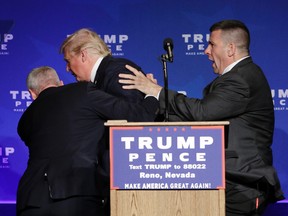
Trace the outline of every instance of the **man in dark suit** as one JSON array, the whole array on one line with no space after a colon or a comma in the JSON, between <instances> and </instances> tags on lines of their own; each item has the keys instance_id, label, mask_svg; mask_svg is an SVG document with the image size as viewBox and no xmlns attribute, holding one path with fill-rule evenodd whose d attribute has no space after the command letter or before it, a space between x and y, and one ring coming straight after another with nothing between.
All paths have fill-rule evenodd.
<instances>
[{"instance_id":1,"label":"man in dark suit","mask_svg":"<svg viewBox=\"0 0 288 216\"><path fill-rule=\"evenodd\" d=\"M101 151L100 141L104 133L104 122L109 119L125 119L129 121L153 121L160 103L153 97L148 97L137 103L130 103L97 89L92 82L79 82L62 86L55 70L49 67L41 67L33 70L29 75L27 81L28 88L35 100L26 110L19 121L18 128L19 135L28 147L29 151L29 157L28 166L18 185L17 198L17 215L22 216L46 215L65 216L83 215L88 216L109 215L103 203L103 197L106 196L101 188L109 182L99 162Z\"/></svg>"},{"instance_id":2,"label":"man in dark suit","mask_svg":"<svg viewBox=\"0 0 288 216\"><path fill-rule=\"evenodd\" d=\"M264 210L268 203L283 199L283 193L281 190L277 174L273 166L271 145L273 140L274 124L274 109L269 85L260 67L255 64L249 54L249 48L250 38L249 31L245 25L241 22L236 20L225 20L216 23L211 26L209 44L205 51L212 63L213 70L219 76L205 88L202 99L194 98L189 98L174 91L168 91L169 105L168 109L170 121L199 121L228 120L230 123L228 130L227 146L226 151L226 216L243 215L260 215ZM124 74L119 76L123 78L120 82L128 85L123 88L130 89L138 89L147 94L157 96L159 93L160 109L162 113L165 108L165 93L161 86L157 85L151 74L147 78L138 71L128 66L134 72L135 76Z\"/></svg>"},{"instance_id":3,"label":"man in dark suit","mask_svg":"<svg viewBox=\"0 0 288 216\"><path fill-rule=\"evenodd\" d=\"M90 81L95 83L97 89L100 89L108 93L121 98L125 98L126 101L139 103L144 98L144 94L137 90L128 91L124 90L118 81L118 73L125 73L132 74L129 70L124 67L128 64L140 70L140 67L130 60L123 58L116 58L112 57L111 52L109 48L95 31L85 28L78 30L66 38L63 42L60 48L60 53L62 53L66 62L66 70L76 77L76 81ZM99 162L108 175L109 173L109 135L108 128L106 128L105 133L101 141L103 148L100 155ZM107 196L106 200L107 202L107 208L109 208L109 185L103 186L103 188L106 192Z\"/></svg>"}]
</instances>

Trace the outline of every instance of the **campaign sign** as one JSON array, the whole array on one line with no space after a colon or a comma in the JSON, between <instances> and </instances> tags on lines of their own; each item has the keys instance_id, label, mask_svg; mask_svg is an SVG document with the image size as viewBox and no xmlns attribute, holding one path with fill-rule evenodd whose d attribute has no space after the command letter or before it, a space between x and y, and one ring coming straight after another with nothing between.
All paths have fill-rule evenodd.
<instances>
[{"instance_id":1,"label":"campaign sign","mask_svg":"<svg viewBox=\"0 0 288 216\"><path fill-rule=\"evenodd\" d=\"M224 150L224 126L134 126L132 127L110 127L110 134L111 182L111 189L141 190L170 189L184 190L187 189L219 189L225 187Z\"/></svg>"}]
</instances>

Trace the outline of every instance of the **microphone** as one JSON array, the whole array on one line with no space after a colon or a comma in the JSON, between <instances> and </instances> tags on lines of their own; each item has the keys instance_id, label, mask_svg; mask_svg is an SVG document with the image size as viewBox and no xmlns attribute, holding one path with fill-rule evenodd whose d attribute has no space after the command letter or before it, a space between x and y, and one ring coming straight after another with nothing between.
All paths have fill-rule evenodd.
<instances>
[{"instance_id":1,"label":"microphone","mask_svg":"<svg viewBox=\"0 0 288 216\"><path fill-rule=\"evenodd\" d=\"M172 53L173 47L173 42L171 38L166 38L163 42L164 51L165 50L167 51L166 60L170 61L168 62L173 62L173 51Z\"/></svg>"}]
</instances>

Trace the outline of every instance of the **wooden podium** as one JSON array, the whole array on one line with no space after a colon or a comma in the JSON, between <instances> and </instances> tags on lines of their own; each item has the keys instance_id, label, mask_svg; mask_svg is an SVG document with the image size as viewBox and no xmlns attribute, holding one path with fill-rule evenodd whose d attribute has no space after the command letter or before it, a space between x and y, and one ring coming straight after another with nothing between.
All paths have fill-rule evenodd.
<instances>
[{"instance_id":1,"label":"wooden podium","mask_svg":"<svg viewBox=\"0 0 288 216\"><path fill-rule=\"evenodd\" d=\"M225 168L224 151L225 147L224 138L224 127L230 123L225 121L217 122L148 122L130 123L123 121L109 121L104 124L110 128L110 136L111 200L111 216L225 216ZM177 149L172 153L163 153L160 165L157 155L168 150L172 149L172 145L176 146L177 143ZM176 170L184 168L185 173L169 173L174 166ZM203 175L201 182L206 179L213 178L205 183L197 183L197 177ZM156 173L147 174L142 171L153 172L157 167L165 170L156 170ZM189 153L196 152L197 163L191 162L195 155ZM180 146L185 146L183 153L178 153ZM176 164L172 164L175 160L168 157L175 155L177 159ZM157 140L158 152L152 148L156 147L155 140ZM209 158L213 155L212 163L208 164ZM163 134L169 137L163 142ZM132 147L137 146L138 154ZM214 154L215 150L211 148L217 148L218 153ZM177 131L181 133L172 137ZM216 187L213 182L217 178ZM151 152L142 152L146 149ZM151 183L150 176L154 178ZM167 143L171 143L170 149ZM183 176L183 178L177 178L177 176ZM142 157L145 153L147 157ZM198 144L196 140L200 140Z\"/></svg>"}]
</instances>

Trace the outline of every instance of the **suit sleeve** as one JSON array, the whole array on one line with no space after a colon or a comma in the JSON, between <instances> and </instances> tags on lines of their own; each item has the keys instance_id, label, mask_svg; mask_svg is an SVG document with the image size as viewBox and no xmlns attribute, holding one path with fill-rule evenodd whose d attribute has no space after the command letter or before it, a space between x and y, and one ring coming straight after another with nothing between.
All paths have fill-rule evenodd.
<instances>
[{"instance_id":1,"label":"suit sleeve","mask_svg":"<svg viewBox=\"0 0 288 216\"><path fill-rule=\"evenodd\" d=\"M26 142L27 141L31 130L30 126L31 125L27 123L30 121L26 121L29 119L29 107L22 115L18 123L17 128L17 132L22 141Z\"/></svg>"},{"instance_id":2,"label":"suit sleeve","mask_svg":"<svg viewBox=\"0 0 288 216\"><path fill-rule=\"evenodd\" d=\"M249 88L246 82L240 77L236 79L228 76L220 81L215 83L211 92L205 95L204 95L203 99L189 98L182 94L180 94L174 91L168 91L169 111L169 116L177 116L178 120L187 121L203 121L224 120L233 116L236 116L244 112L249 100ZM162 113L165 106L165 97L163 89L160 94L160 109Z\"/></svg>"},{"instance_id":3,"label":"suit sleeve","mask_svg":"<svg viewBox=\"0 0 288 216\"><path fill-rule=\"evenodd\" d=\"M148 97L144 99L139 103L135 103L129 102L124 99L113 96L103 91L99 90L94 90L89 92L89 96L92 108L102 119L107 120L126 120L132 122L145 122L154 121L158 113L159 107L159 102L156 98L152 97Z\"/></svg>"}]
</instances>

